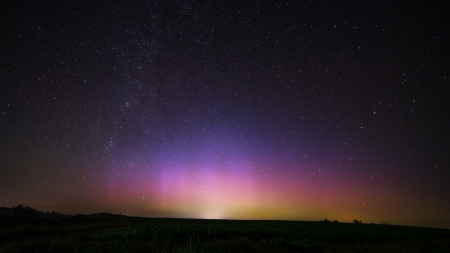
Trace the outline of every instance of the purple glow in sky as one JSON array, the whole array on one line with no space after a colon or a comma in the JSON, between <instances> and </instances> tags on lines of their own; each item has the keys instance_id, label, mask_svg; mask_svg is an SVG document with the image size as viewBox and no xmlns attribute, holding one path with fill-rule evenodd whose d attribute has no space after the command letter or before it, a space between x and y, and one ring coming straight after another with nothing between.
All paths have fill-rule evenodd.
<instances>
[{"instance_id":1,"label":"purple glow in sky","mask_svg":"<svg viewBox=\"0 0 450 253\"><path fill-rule=\"evenodd\" d=\"M404 3L388 1L374 2L353 1L344 5L335 1L311 2L271 1L221 3L204 1L72 2L47 3L43 1L11 1L0 6L2 25L0 116L0 206L27 205L40 210L74 213L110 212L151 217L317 220L361 221L450 228L449 111L447 107L449 66L448 4L444 2Z\"/></svg>"}]
</instances>

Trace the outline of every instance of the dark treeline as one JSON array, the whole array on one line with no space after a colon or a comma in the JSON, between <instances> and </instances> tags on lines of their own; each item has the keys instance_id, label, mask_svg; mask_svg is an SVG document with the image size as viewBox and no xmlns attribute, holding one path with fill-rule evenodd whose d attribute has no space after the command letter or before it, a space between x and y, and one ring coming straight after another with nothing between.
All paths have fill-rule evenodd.
<instances>
[{"instance_id":1,"label":"dark treeline","mask_svg":"<svg viewBox=\"0 0 450 253\"><path fill-rule=\"evenodd\" d=\"M0 218L8 220L12 219L16 219L26 221L52 220L58 221L59 220L80 220L89 218L93 219L110 220L115 220L117 219L126 218L127 216L119 214L119 215L107 213L100 213L88 215L81 214L73 215L61 214L63 213L52 211L54 212L46 212L37 210L27 206L19 205L11 208L5 207L0 207Z\"/></svg>"},{"instance_id":2,"label":"dark treeline","mask_svg":"<svg viewBox=\"0 0 450 253\"><path fill-rule=\"evenodd\" d=\"M62 214L59 212L46 212L40 211L30 207L21 205L17 205L19 206L11 207L12 208L4 207L0 207L0 215L5 216L10 216L15 217L22 220L38 220L42 219L49 220L59 220L68 217L68 215Z\"/></svg>"}]
</instances>

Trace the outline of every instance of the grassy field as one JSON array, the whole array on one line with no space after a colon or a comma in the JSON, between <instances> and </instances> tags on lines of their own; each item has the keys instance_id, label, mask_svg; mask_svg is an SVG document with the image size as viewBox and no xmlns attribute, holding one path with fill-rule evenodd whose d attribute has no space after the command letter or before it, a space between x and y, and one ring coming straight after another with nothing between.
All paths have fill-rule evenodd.
<instances>
[{"instance_id":1,"label":"grassy field","mask_svg":"<svg viewBox=\"0 0 450 253\"><path fill-rule=\"evenodd\" d=\"M450 252L450 230L440 229L369 224L358 224L323 222L275 221L196 220L188 219L165 219L131 218L127 217L118 219L95 219L89 218L50 222L21 222L15 221L3 222L0 226L0 252L185 252L367 252Z\"/></svg>"}]
</instances>

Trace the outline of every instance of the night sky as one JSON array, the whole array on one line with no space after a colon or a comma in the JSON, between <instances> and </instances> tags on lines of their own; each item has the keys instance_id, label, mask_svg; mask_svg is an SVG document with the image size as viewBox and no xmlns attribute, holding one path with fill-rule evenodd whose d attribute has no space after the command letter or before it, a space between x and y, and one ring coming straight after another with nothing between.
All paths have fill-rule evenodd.
<instances>
[{"instance_id":1,"label":"night sky","mask_svg":"<svg viewBox=\"0 0 450 253\"><path fill-rule=\"evenodd\" d=\"M5 1L1 2L0 117L0 206L12 207L21 204L45 211L58 211L68 214L106 212L149 217L248 219L317 220L327 219L348 222L358 219L366 223L385 221L395 224L450 228L450 110L445 104L449 99L450 59L449 4L444 1L315 1L182 1Z\"/></svg>"}]
</instances>

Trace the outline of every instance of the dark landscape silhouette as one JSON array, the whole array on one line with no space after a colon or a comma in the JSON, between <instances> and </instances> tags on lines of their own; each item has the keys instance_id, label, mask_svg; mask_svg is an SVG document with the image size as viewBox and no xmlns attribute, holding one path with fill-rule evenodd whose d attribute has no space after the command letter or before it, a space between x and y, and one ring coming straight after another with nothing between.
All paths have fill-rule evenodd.
<instances>
[{"instance_id":1,"label":"dark landscape silhouette","mask_svg":"<svg viewBox=\"0 0 450 253\"><path fill-rule=\"evenodd\" d=\"M102 213L69 215L56 212L43 212L27 206L20 205L10 208L0 207L0 252L126 252L276 252L362 252L422 252L447 252L450 248L450 230L445 229L399 226L390 225L388 221L380 224L366 224L356 219L351 223L343 223L336 220L331 221L326 219L317 222L309 221L247 220L218 220L132 217L121 214Z\"/></svg>"}]
</instances>

